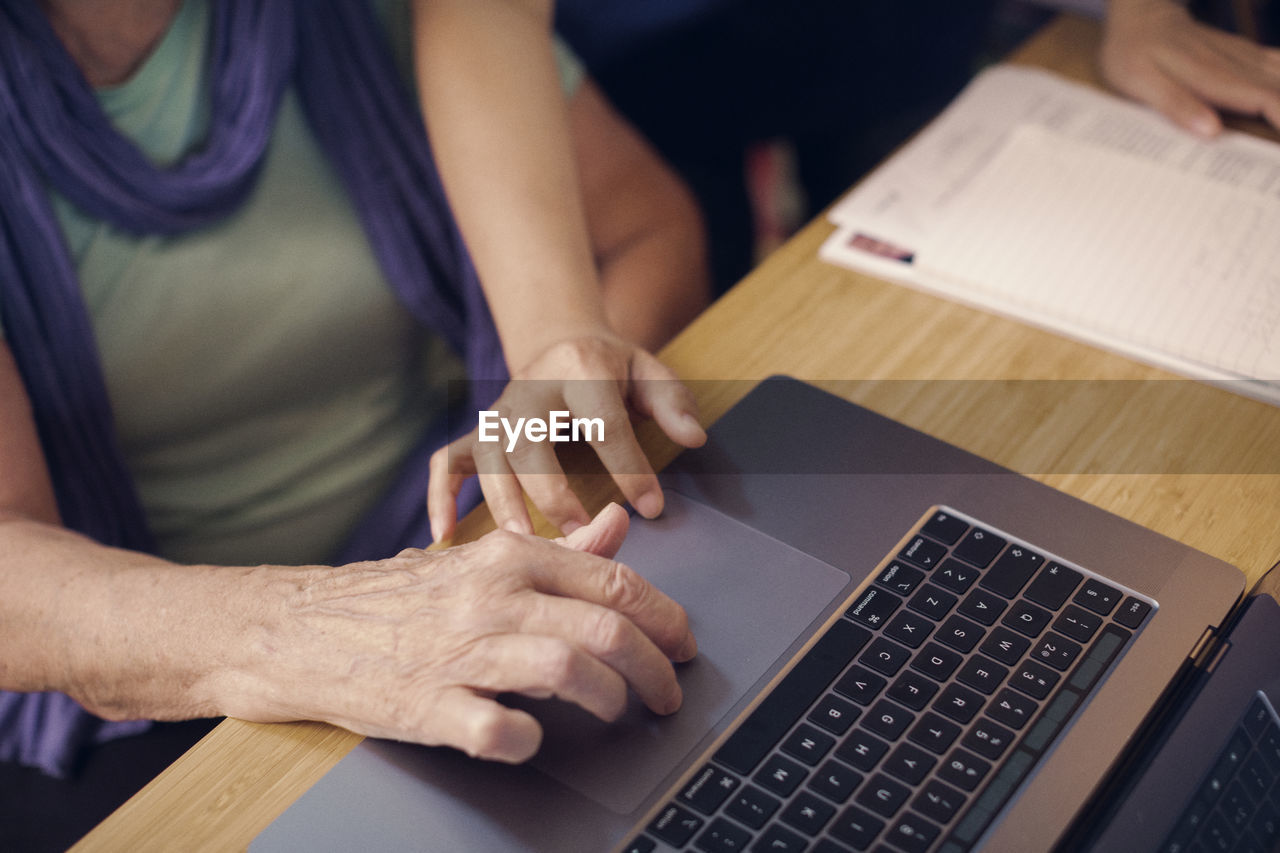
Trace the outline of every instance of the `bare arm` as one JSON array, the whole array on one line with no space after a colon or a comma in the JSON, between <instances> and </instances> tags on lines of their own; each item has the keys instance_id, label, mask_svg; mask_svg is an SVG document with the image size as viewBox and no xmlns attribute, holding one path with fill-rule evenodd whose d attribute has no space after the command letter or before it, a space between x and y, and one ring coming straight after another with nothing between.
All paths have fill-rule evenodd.
<instances>
[{"instance_id":1,"label":"bare arm","mask_svg":"<svg viewBox=\"0 0 1280 853\"><path fill-rule=\"evenodd\" d=\"M565 105L554 63L550 0L419 0L415 4L415 59L427 125L446 190L475 262L502 340L513 381L494 408L544 418L554 409L603 419L605 438L593 447L627 499L643 514L652 518L662 510L662 491L631 429L632 414L654 418L670 438L688 447L706 439L696 419L692 396L659 361L611 328L596 273ZM525 491L550 520L568 532L588 522L586 510L570 489L550 444L528 444L512 455L475 442L473 434L433 457L428 507L437 540L452 533L457 493L464 479L477 471L489 506L500 526L523 533L533 530L522 496Z\"/></svg>"},{"instance_id":2,"label":"bare arm","mask_svg":"<svg viewBox=\"0 0 1280 853\"><path fill-rule=\"evenodd\" d=\"M0 343L0 467L5 485L0 513L0 690L65 692L105 718L175 719L227 715L258 721L318 719L368 734L457 747L477 756L519 762L537 750L541 733L534 718L492 700L500 692L563 697L608 720L622 713L629 686L657 713L674 712L682 698L669 659L687 659L696 649L681 608L611 557L626 531L627 515L614 505L563 545L503 532L445 552L407 551L396 558L335 568L180 566L143 554L104 547L59 526L50 514L52 491L30 417L30 408L7 349Z\"/></svg>"}]
</instances>

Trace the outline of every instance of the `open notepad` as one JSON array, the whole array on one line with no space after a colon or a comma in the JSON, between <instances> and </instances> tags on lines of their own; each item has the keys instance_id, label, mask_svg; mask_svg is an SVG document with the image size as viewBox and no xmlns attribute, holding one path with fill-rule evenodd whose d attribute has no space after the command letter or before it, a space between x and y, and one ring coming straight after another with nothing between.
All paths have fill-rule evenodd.
<instances>
[{"instance_id":1,"label":"open notepad","mask_svg":"<svg viewBox=\"0 0 1280 853\"><path fill-rule=\"evenodd\" d=\"M820 252L828 260L1030 322L1197 378L1228 382L1236 390L1280 404L1280 146L1236 133L1207 143L1186 135L1146 109L1033 69L999 66L982 73L936 121L831 209L838 228Z\"/></svg>"}]
</instances>

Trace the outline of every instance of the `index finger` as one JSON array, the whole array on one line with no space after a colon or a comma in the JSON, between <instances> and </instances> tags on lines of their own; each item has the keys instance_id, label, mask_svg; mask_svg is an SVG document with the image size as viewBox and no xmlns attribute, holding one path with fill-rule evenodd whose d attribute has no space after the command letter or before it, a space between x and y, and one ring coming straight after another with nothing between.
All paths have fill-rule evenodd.
<instances>
[{"instance_id":1,"label":"index finger","mask_svg":"<svg viewBox=\"0 0 1280 853\"><path fill-rule=\"evenodd\" d=\"M544 542L543 558L531 566L535 588L545 593L580 599L609 608L627 617L673 661L687 661L697 654L696 642L690 630L688 617L683 607L625 564L583 552L573 551L546 540L539 540Z\"/></svg>"},{"instance_id":2,"label":"index finger","mask_svg":"<svg viewBox=\"0 0 1280 853\"><path fill-rule=\"evenodd\" d=\"M628 501L645 517L656 517L662 510L662 497L658 479L636 438L625 403L617 383L611 380L581 380L567 383L564 393L565 402L574 413L589 414L600 419L603 427L600 440L592 442L592 447Z\"/></svg>"}]
</instances>

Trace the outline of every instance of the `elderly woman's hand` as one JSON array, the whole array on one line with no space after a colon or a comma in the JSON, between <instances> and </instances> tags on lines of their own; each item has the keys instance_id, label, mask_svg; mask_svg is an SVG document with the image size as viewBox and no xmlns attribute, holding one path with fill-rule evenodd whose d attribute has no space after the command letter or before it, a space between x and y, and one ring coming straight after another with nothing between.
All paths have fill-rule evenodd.
<instances>
[{"instance_id":1,"label":"elderly woman's hand","mask_svg":"<svg viewBox=\"0 0 1280 853\"><path fill-rule=\"evenodd\" d=\"M227 714L257 721L320 719L362 734L455 747L474 756L516 763L531 757L541 742L541 727L531 716L494 700L501 692L568 700L609 721L623 712L630 687L654 713L670 714L683 699L670 660L688 660L697 650L683 609L627 567L610 559L626 533L627 515L619 506L611 504L590 524L558 542L498 530L471 544L437 552L408 550L392 559L332 569L269 569L275 617L254 641L260 652L248 677L239 680Z\"/></svg>"}]
</instances>

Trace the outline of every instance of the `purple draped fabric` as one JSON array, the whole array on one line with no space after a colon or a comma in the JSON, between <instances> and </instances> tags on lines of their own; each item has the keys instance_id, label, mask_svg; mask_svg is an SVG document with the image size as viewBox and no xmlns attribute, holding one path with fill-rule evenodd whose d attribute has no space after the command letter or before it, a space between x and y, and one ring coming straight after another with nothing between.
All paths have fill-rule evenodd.
<instances>
[{"instance_id":1,"label":"purple draped fabric","mask_svg":"<svg viewBox=\"0 0 1280 853\"><path fill-rule=\"evenodd\" d=\"M132 233L172 235L207 226L234 212L253 187L285 87L296 86L315 136L342 178L389 284L412 315L462 352L473 379L502 380L506 374L500 345L475 274L447 206L413 97L398 75L383 33L364 0L220 0L212 5L210 128L203 145L169 168L156 167L109 123L91 89L49 26L36 0L0 1L0 309L5 334L30 397L64 524L109 545L149 551L153 546L144 513L119 448L89 316L48 195L51 187L91 215ZM0 759L38 766L55 775L67 774L82 746L145 727L142 722L108 723L93 717L65 695L0 693ZM345 558L378 557L424 541L425 454L447 437L441 430L424 442L396 486L353 538ZM472 413L491 401L473 398ZM474 389L493 389L497 382L478 382Z\"/></svg>"}]
</instances>

